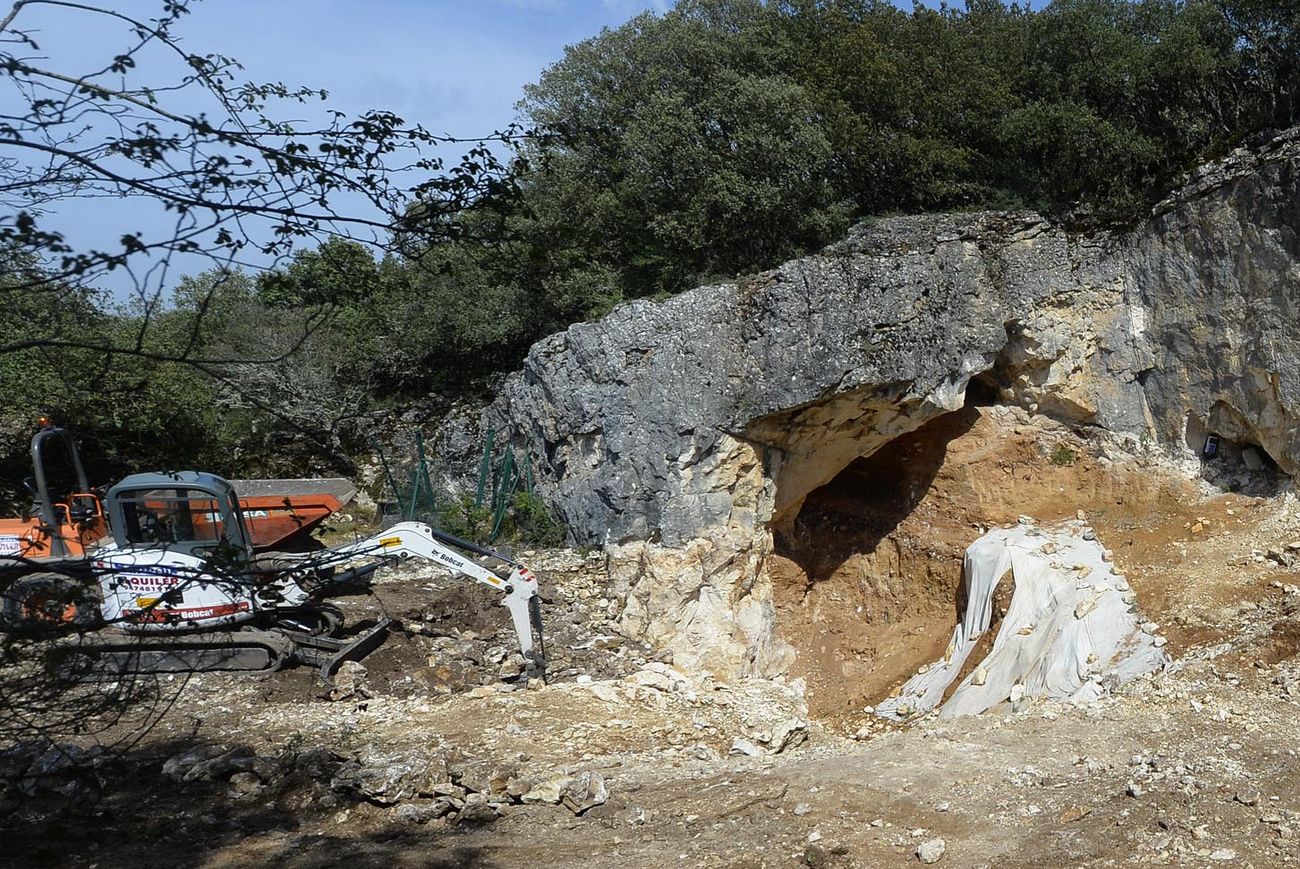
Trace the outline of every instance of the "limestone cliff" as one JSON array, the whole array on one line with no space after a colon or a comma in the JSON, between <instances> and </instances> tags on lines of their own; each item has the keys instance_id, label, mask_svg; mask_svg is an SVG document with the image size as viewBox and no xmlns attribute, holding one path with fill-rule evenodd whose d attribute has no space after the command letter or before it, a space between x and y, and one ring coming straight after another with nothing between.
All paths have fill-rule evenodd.
<instances>
[{"instance_id":1,"label":"limestone cliff","mask_svg":"<svg viewBox=\"0 0 1300 869\"><path fill-rule=\"evenodd\" d=\"M733 674L781 669L790 655L773 638L771 601L763 570L773 527L793 517L805 496L857 458L963 404L972 380L1000 401L1186 453L1207 430L1259 445L1288 473L1300 468L1300 341L1296 333L1300 288L1299 130L1237 154L1203 169L1186 188L1159 206L1147 223L1128 233L1075 237L1032 213L989 213L896 218L872 223L839 245L747 280L700 288L664 302L631 302L596 323L579 324L539 342L487 412L486 422L532 453L542 492L564 517L576 542L607 545L625 630L674 650L685 664Z\"/></svg>"}]
</instances>

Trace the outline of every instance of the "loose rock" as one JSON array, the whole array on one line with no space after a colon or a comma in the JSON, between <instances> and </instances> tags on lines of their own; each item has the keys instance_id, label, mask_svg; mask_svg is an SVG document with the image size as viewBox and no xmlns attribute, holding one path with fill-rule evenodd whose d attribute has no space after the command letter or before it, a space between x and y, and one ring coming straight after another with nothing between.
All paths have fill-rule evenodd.
<instances>
[{"instance_id":1,"label":"loose rock","mask_svg":"<svg viewBox=\"0 0 1300 869\"><path fill-rule=\"evenodd\" d=\"M940 861L946 852L946 843L944 839L940 838L934 838L922 843L916 850L916 855L922 864L934 864Z\"/></svg>"}]
</instances>

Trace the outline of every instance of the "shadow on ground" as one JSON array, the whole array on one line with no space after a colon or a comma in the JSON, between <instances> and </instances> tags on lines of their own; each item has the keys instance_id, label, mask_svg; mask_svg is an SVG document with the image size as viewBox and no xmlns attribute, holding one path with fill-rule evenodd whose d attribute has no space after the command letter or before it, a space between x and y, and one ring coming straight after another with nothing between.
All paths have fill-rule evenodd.
<instances>
[{"instance_id":1,"label":"shadow on ground","mask_svg":"<svg viewBox=\"0 0 1300 869\"><path fill-rule=\"evenodd\" d=\"M473 825L456 825L443 818L419 824L394 819L391 808L369 802L339 782L340 770L347 771L348 757L323 749L283 750L271 756L183 739L120 751L100 751L50 743L22 745L0 754L0 814L4 829L4 865L19 867L91 866L140 867L262 865L284 867L372 866L483 867L494 865L481 849L457 842Z\"/></svg>"}]
</instances>

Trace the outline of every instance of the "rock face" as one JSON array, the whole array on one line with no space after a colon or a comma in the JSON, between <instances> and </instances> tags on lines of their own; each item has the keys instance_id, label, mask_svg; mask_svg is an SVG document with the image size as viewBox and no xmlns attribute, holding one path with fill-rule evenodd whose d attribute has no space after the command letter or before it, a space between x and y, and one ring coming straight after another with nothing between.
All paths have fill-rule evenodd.
<instances>
[{"instance_id":1,"label":"rock face","mask_svg":"<svg viewBox=\"0 0 1300 869\"><path fill-rule=\"evenodd\" d=\"M773 639L771 594L763 570L773 527L793 518L805 496L859 457L963 404L972 382L1001 401L1179 451L1199 450L1206 432L1261 446L1287 473L1300 469L1300 323L1299 130L1205 168L1187 188L1158 207L1150 221L1129 233L1074 237L1032 213L903 217L875 222L833 248L737 283L703 287L664 302L631 302L596 323L579 324L539 342L487 412L485 422L531 453L542 494L558 509L577 543L607 545L625 631L673 651L677 663L731 674L780 670L791 654Z\"/></svg>"},{"instance_id":2,"label":"rock face","mask_svg":"<svg viewBox=\"0 0 1300 869\"><path fill-rule=\"evenodd\" d=\"M1199 434L1209 430L1234 440L1258 444L1290 475L1300 470L1300 255L1300 130L1294 130L1263 146L1235 153L1225 160L1205 167L1184 191L1161 205L1151 223L1128 239L1124 252L1127 285L1147 318L1141 340L1153 356L1143 384L1161 442L1176 444L1186 437L1192 449L1200 449Z\"/></svg>"},{"instance_id":3,"label":"rock face","mask_svg":"<svg viewBox=\"0 0 1300 869\"><path fill-rule=\"evenodd\" d=\"M534 451L547 491L579 542L608 544L647 539L681 547L709 526L737 523L752 526L795 509L805 494L828 480L849 461L942 412L960 407L971 375L991 369L1005 350L1030 358L1063 351L1070 338L1040 334L1061 324L1030 312L1076 300L1109 312L1121 285L1121 269L1098 242L1071 239L1033 214L905 217L881 222L822 255L798 260L742 283L701 288L661 303L635 301L595 323L576 325L535 345L521 373L509 380L489 415ZM754 467L775 484L772 505L737 497L737 485ZM1141 404L1137 389L1108 402L1103 414L1133 414Z\"/></svg>"}]
</instances>

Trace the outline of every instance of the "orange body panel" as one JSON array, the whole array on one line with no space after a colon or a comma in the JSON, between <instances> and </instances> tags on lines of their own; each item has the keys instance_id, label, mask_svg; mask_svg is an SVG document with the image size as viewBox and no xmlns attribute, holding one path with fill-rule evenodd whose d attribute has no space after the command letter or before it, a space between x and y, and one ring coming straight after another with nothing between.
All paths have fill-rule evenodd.
<instances>
[{"instance_id":1,"label":"orange body panel","mask_svg":"<svg viewBox=\"0 0 1300 869\"><path fill-rule=\"evenodd\" d=\"M284 495L259 495L240 498L241 510L252 546L260 550L270 549L296 535L306 533L343 506L342 500L331 493L296 493ZM52 554L51 536L36 518L26 519L0 519L0 556L18 556L26 558L48 557ZM106 517L100 512L91 519L77 525L62 523L57 532L65 542L71 556L80 556L93 550L98 542L108 534ZM200 511L194 515L195 529L202 537L210 520L208 513ZM56 508L57 515L68 516L67 508Z\"/></svg>"},{"instance_id":2,"label":"orange body panel","mask_svg":"<svg viewBox=\"0 0 1300 869\"><path fill-rule=\"evenodd\" d=\"M270 549L297 535L307 533L331 514L342 508L342 502L335 495L323 493L297 493L289 494L242 496L238 501L252 547L261 550ZM201 539L215 539L221 535L211 529L215 514L199 508L193 515L194 533ZM166 509L165 503L145 501L145 505L159 511Z\"/></svg>"},{"instance_id":3,"label":"orange body panel","mask_svg":"<svg viewBox=\"0 0 1300 869\"><path fill-rule=\"evenodd\" d=\"M28 558L46 557L52 555L52 539L48 529L36 518L24 519L0 519L0 554ZM95 544L107 534L107 524L102 512L88 521L76 524L61 523L56 533L63 539L71 556L79 556L94 548ZM56 510L60 515L67 516L69 512L65 509Z\"/></svg>"}]
</instances>

